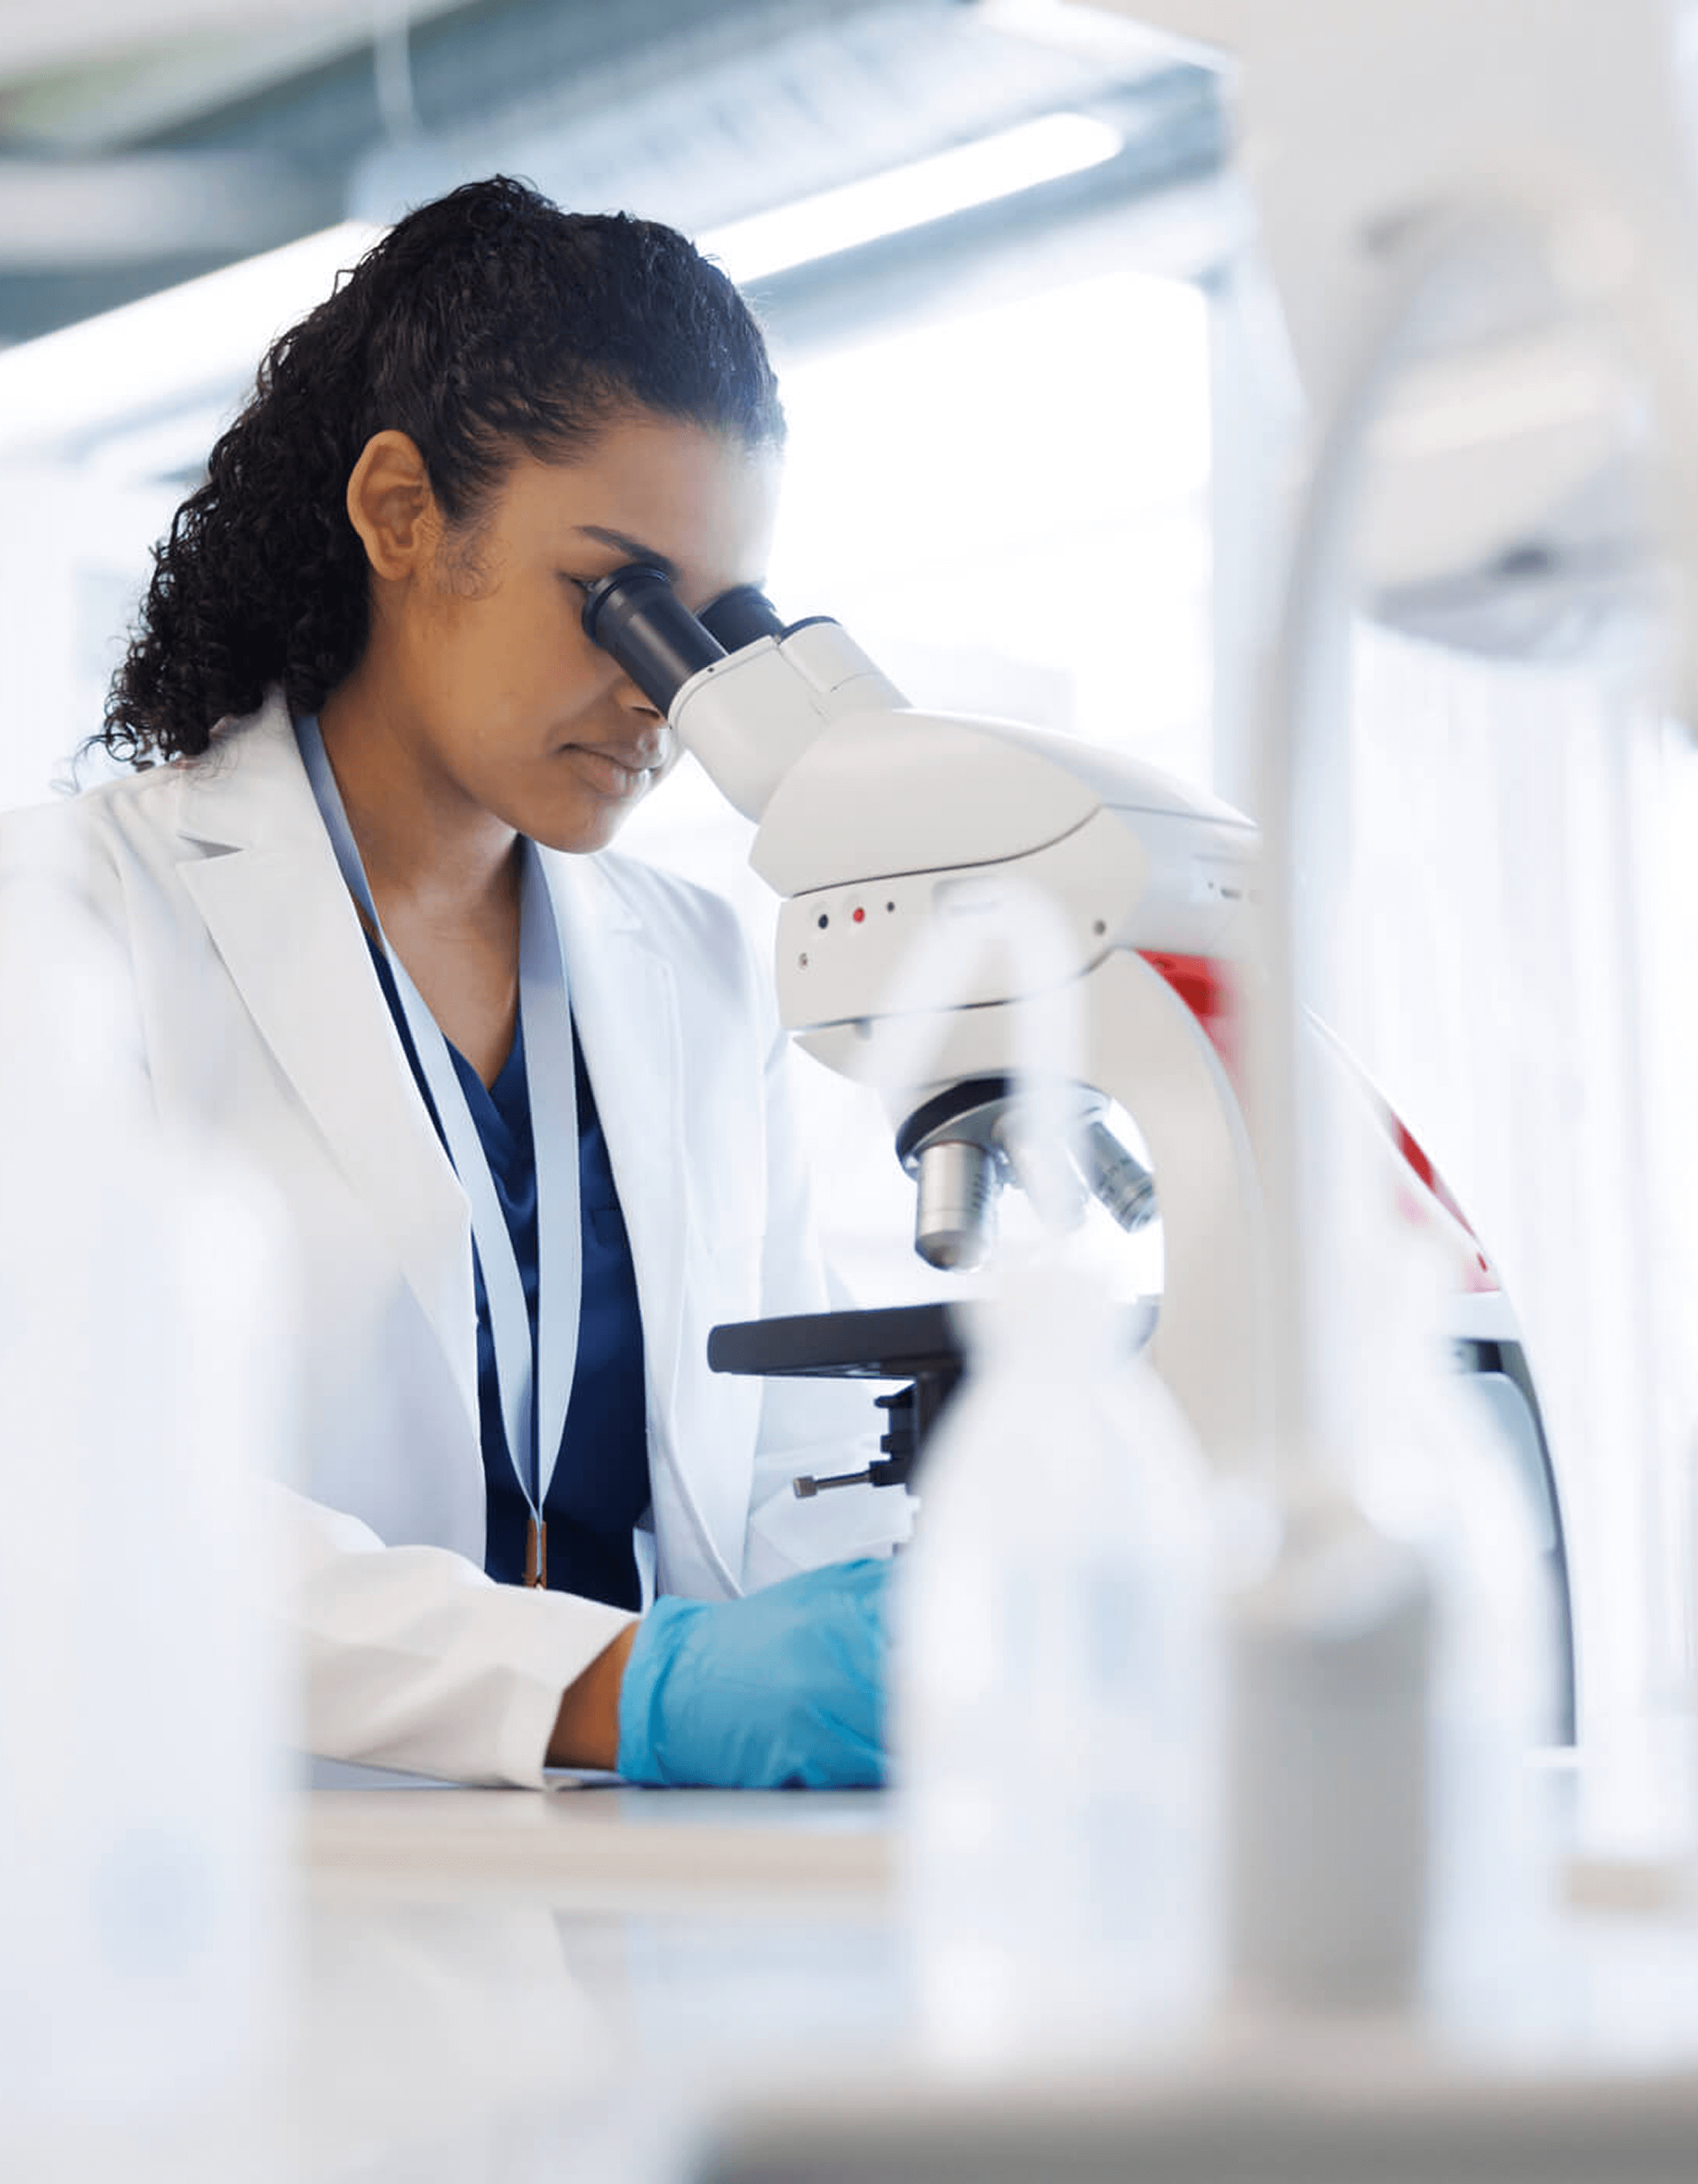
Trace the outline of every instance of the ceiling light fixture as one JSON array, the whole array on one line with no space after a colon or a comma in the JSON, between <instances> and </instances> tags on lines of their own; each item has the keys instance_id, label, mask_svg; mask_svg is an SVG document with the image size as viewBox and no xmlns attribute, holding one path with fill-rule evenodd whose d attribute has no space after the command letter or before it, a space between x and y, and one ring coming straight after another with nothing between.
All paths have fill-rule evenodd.
<instances>
[{"instance_id":1,"label":"ceiling light fixture","mask_svg":"<svg viewBox=\"0 0 1698 2184\"><path fill-rule=\"evenodd\" d=\"M733 281L743 284L1100 164L1123 149L1122 133L1107 122L1077 113L1057 113L1021 124L946 151L717 228L697 238L702 250L717 259Z\"/></svg>"}]
</instances>

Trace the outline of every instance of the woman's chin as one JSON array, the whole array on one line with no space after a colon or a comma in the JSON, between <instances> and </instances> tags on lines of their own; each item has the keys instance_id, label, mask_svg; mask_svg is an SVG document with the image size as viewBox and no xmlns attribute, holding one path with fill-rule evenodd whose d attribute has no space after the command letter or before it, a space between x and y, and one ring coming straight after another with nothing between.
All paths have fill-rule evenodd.
<instances>
[{"instance_id":1,"label":"woman's chin","mask_svg":"<svg viewBox=\"0 0 1698 2184\"><path fill-rule=\"evenodd\" d=\"M643 799L599 800L592 808L576 807L569 813L555 810L536 813L533 823L525 824L521 830L542 845L566 854L592 854L609 847Z\"/></svg>"}]
</instances>

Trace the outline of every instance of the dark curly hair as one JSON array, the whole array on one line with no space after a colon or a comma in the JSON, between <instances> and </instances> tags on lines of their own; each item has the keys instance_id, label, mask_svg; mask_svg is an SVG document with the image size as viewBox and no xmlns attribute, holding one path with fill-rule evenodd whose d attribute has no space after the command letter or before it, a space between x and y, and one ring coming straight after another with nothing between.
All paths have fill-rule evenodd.
<instances>
[{"instance_id":1,"label":"dark curly hair","mask_svg":"<svg viewBox=\"0 0 1698 2184\"><path fill-rule=\"evenodd\" d=\"M275 683L297 710L314 711L359 660L368 632L368 566L344 504L347 481L367 439L385 428L404 432L420 448L437 502L451 525L473 524L516 454L568 460L617 416L637 408L737 435L749 447L782 443L784 420L760 332L732 282L672 229L626 215L569 215L525 184L501 176L462 187L409 214L340 281L331 297L274 343L259 370L254 393L211 452L205 482L183 503L159 547L132 643L113 682L98 741L118 760L138 766L204 751L220 720L253 710Z\"/></svg>"}]
</instances>

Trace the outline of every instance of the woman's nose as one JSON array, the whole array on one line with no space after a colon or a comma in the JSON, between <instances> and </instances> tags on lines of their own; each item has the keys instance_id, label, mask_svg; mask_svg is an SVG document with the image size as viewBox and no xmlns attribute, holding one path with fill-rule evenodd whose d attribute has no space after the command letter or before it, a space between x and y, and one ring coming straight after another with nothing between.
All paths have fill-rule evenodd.
<instances>
[{"instance_id":1,"label":"woman's nose","mask_svg":"<svg viewBox=\"0 0 1698 2184\"><path fill-rule=\"evenodd\" d=\"M660 710L643 693L628 675L621 673L615 692L615 699L624 711L637 718L658 722L663 721L665 716Z\"/></svg>"}]
</instances>

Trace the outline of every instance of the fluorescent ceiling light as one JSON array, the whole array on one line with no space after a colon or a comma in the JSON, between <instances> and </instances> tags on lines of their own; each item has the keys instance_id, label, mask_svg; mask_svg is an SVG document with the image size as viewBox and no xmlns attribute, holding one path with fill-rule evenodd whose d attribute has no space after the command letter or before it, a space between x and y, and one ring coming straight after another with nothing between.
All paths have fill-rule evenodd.
<instances>
[{"instance_id":1,"label":"fluorescent ceiling light","mask_svg":"<svg viewBox=\"0 0 1698 2184\"><path fill-rule=\"evenodd\" d=\"M1101 164L1122 150L1124 138L1111 124L1084 115L1063 112L1029 121L955 148L729 225L699 237L701 250L715 257L735 281L744 283Z\"/></svg>"},{"instance_id":2,"label":"fluorescent ceiling light","mask_svg":"<svg viewBox=\"0 0 1698 2184\"><path fill-rule=\"evenodd\" d=\"M0 352L0 456L25 446L42 448L66 437L81 438L209 394L220 400L240 398L273 337L329 294L338 271L352 265L384 231L348 221Z\"/></svg>"},{"instance_id":3,"label":"fluorescent ceiling light","mask_svg":"<svg viewBox=\"0 0 1698 2184\"><path fill-rule=\"evenodd\" d=\"M1130 62L1147 73L1178 58L1216 58L1211 39L1225 36L1214 19L1227 11L1191 0L1181 0L1178 28L1135 21L1126 14L1110 12L1097 0L980 0L977 13L984 30L1010 35L1111 66L1123 74ZM1172 0L1160 11L1171 20L1176 11ZM1200 25L1194 20L1200 14L1205 19Z\"/></svg>"}]
</instances>

